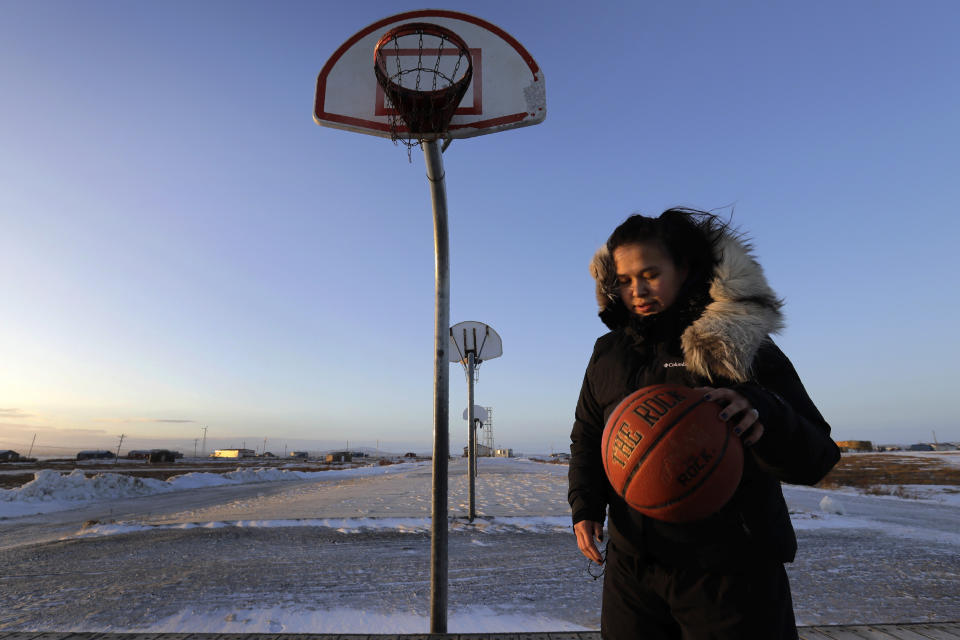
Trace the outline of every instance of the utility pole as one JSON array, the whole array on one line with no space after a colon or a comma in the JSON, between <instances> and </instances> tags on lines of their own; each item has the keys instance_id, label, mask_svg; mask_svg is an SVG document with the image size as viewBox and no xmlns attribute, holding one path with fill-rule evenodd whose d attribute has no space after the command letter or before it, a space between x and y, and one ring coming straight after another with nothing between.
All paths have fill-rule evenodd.
<instances>
[{"instance_id":1,"label":"utility pole","mask_svg":"<svg viewBox=\"0 0 960 640\"><path fill-rule=\"evenodd\" d=\"M116 464L119 457L120 447L122 446L122 442L125 434L121 434L119 437L119 442L118 444L117 453L115 457L115 464Z\"/></svg>"},{"instance_id":2,"label":"utility pole","mask_svg":"<svg viewBox=\"0 0 960 640\"><path fill-rule=\"evenodd\" d=\"M199 439L200 438L195 438L194 441L194 456L192 457L196 458L197 456L197 446Z\"/></svg>"},{"instance_id":3,"label":"utility pole","mask_svg":"<svg viewBox=\"0 0 960 640\"><path fill-rule=\"evenodd\" d=\"M203 426L202 428L201 426L203 433L203 442L201 450L201 455L206 456L206 436L208 427L207 426Z\"/></svg>"},{"instance_id":4,"label":"utility pole","mask_svg":"<svg viewBox=\"0 0 960 640\"><path fill-rule=\"evenodd\" d=\"M28 452L27 457L30 458L32 454L32 450L37 436L37 434L35 433Z\"/></svg>"}]
</instances>

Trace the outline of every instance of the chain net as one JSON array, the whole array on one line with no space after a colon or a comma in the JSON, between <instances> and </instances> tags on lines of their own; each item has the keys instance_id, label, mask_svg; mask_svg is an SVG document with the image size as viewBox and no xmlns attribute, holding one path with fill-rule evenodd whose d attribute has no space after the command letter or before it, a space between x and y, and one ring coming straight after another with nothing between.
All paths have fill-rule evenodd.
<instances>
[{"instance_id":1,"label":"chain net","mask_svg":"<svg viewBox=\"0 0 960 640\"><path fill-rule=\"evenodd\" d=\"M392 141L406 144L408 152L422 140L446 136L449 124L472 79L472 58L466 43L453 32L438 25L423 23L410 23L391 30L382 37L375 48L374 70L378 82L384 91Z\"/></svg>"}]
</instances>

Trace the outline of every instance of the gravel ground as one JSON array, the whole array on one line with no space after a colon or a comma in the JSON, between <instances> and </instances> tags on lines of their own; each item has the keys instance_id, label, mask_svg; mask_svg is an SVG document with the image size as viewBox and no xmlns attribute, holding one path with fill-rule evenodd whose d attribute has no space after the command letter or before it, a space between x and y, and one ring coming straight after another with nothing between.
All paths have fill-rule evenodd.
<instances>
[{"instance_id":1,"label":"gravel ground","mask_svg":"<svg viewBox=\"0 0 960 640\"><path fill-rule=\"evenodd\" d=\"M1 583L6 602L0 614L0 630L75 630L138 629L185 609L238 611L268 607L321 610L348 607L366 611L429 614L429 534L389 533L342 533L318 527L161 530L22 546L0 551ZM953 546L924 545L860 530L800 532L801 555L789 569L799 624L821 624L940 621L956 619L960 606L960 561ZM452 532L449 539L449 610L480 606L503 612L539 614L594 629L599 625L600 580L592 580L570 534Z\"/></svg>"},{"instance_id":2,"label":"gravel ground","mask_svg":"<svg viewBox=\"0 0 960 640\"><path fill-rule=\"evenodd\" d=\"M23 546L0 551L0 565L9 569L0 579L8 603L0 613L0 630L88 630L137 628L201 603L204 609L251 609L279 606L318 610L347 607L366 611L414 613L429 617L429 533L342 533L318 527L165 530L54 542L37 547ZM589 626L598 626L599 582L590 578L571 534L502 534L455 532L449 538L449 609L481 606L518 612L528 611Z\"/></svg>"},{"instance_id":3,"label":"gravel ground","mask_svg":"<svg viewBox=\"0 0 960 640\"><path fill-rule=\"evenodd\" d=\"M74 510L0 520L0 630L132 631L149 628L176 614L243 616L245 612L275 608L307 613L346 609L391 614L415 614L428 619L430 602L429 533L391 530L343 532L320 526L174 528L183 523L363 516L367 517L426 516L429 509L429 466L396 475L329 481L270 483L212 488L93 503ZM837 522L861 528L812 528L798 530L800 550L796 562L788 566L799 625L950 621L960 619L960 509L953 505L840 494L848 515ZM543 616L587 628L598 628L602 580L594 580L571 532L481 531L458 526L449 534L449 612L481 607L496 613ZM515 465L485 469L478 484L481 513L498 516L556 516L566 513L564 469ZM87 520L156 524L164 527L106 536L74 537ZM464 513L467 484L462 464L451 468L451 515ZM808 514L817 512L822 491L789 488L788 504Z\"/></svg>"},{"instance_id":4,"label":"gravel ground","mask_svg":"<svg viewBox=\"0 0 960 640\"><path fill-rule=\"evenodd\" d=\"M798 532L799 553L794 563L787 565L793 591L794 605L798 624L808 625L951 621L960 620L960 558L954 545L921 542L861 529Z\"/></svg>"}]
</instances>

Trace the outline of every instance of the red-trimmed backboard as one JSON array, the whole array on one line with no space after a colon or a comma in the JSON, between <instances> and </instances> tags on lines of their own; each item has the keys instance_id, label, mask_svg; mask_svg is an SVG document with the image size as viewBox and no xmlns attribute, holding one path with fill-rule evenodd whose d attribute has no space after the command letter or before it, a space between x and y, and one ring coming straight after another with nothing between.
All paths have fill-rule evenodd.
<instances>
[{"instance_id":1,"label":"red-trimmed backboard","mask_svg":"<svg viewBox=\"0 0 960 640\"><path fill-rule=\"evenodd\" d=\"M545 84L543 74L534 59L518 41L497 26L471 15L448 10L419 10L398 14L373 23L352 36L335 51L318 75L314 112L314 120L321 125L384 137L391 137L390 115L392 111L374 75L374 49L381 36L392 28L411 22L425 22L437 24L451 30L463 39L468 46L473 64L473 78L450 123L448 134L450 138L466 138L539 123L546 117ZM424 49L425 55L438 53ZM397 133L405 133L402 125Z\"/></svg>"}]
</instances>

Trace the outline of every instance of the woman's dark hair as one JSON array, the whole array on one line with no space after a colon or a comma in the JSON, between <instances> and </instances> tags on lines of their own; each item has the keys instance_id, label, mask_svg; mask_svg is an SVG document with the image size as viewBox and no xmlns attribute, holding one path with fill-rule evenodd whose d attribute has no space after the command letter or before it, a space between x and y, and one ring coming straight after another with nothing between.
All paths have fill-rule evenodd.
<instances>
[{"instance_id":1,"label":"woman's dark hair","mask_svg":"<svg viewBox=\"0 0 960 640\"><path fill-rule=\"evenodd\" d=\"M717 239L727 226L715 215L707 212L684 208L671 208L655 218L636 214L629 217L613 231L606 243L610 256L619 247L629 244L655 242L664 248L676 266L688 269L687 283L705 282L710 279L717 262L714 249Z\"/></svg>"}]
</instances>

